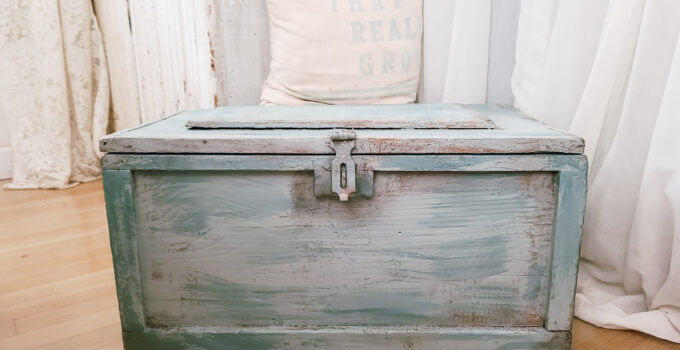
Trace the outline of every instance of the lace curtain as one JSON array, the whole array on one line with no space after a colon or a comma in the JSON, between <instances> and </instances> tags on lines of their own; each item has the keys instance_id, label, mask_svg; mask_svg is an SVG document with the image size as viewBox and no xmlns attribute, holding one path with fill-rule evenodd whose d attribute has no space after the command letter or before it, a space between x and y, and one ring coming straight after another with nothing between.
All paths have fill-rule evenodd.
<instances>
[{"instance_id":1,"label":"lace curtain","mask_svg":"<svg viewBox=\"0 0 680 350\"><path fill-rule=\"evenodd\" d=\"M90 0L2 0L0 4L0 90L0 112L6 116L10 131L14 171L12 182L5 187L14 189L31 188L64 188L100 177L97 139L106 134L109 109L109 94L107 70L101 37Z\"/></svg>"}]
</instances>

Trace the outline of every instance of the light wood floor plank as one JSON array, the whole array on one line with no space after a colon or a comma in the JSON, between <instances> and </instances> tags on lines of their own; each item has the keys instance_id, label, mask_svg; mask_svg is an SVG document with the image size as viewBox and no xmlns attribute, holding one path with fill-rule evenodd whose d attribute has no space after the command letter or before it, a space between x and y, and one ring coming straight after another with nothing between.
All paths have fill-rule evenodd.
<instances>
[{"instance_id":1,"label":"light wood floor plank","mask_svg":"<svg viewBox=\"0 0 680 350\"><path fill-rule=\"evenodd\" d=\"M2 275L0 279L0 349L25 350L123 350L106 222L104 199L100 180L66 190L0 191L0 268ZM680 349L680 345L635 332L601 329L575 319L574 324L573 346L575 350L608 349L662 350Z\"/></svg>"},{"instance_id":2,"label":"light wood floor plank","mask_svg":"<svg viewBox=\"0 0 680 350\"><path fill-rule=\"evenodd\" d=\"M8 303L3 305L0 311L0 321L15 320L25 318L45 312L47 310L53 310L61 308L69 309L78 307L77 305L90 299L102 297L115 301L114 284L111 280L106 282L75 288L73 290L46 296L43 295L36 299L25 300L18 300L14 303Z\"/></svg>"},{"instance_id":3,"label":"light wood floor plank","mask_svg":"<svg viewBox=\"0 0 680 350\"><path fill-rule=\"evenodd\" d=\"M14 319L9 319L5 320L0 320L0 339L12 337L16 335L17 333L16 327Z\"/></svg>"},{"instance_id":4,"label":"light wood floor plank","mask_svg":"<svg viewBox=\"0 0 680 350\"><path fill-rule=\"evenodd\" d=\"M35 348L35 350L62 350L85 349L99 350L102 349L123 350L122 338L119 324L113 324L99 328L70 337L57 342L48 344Z\"/></svg>"},{"instance_id":5,"label":"light wood floor plank","mask_svg":"<svg viewBox=\"0 0 680 350\"><path fill-rule=\"evenodd\" d=\"M109 291L113 295L115 294L114 275L112 265L109 268L89 274L81 274L71 278L63 279L51 283L47 283L9 293L0 294L0 315L17 308L24 307L27 305L39 305L42 303L58 300L77 292L86 291L93 286L104 283L108 284ZM48 304L44 307L52 307L52 304Z\"/></svg>"},{"instance_id":6,"label":"light wood floor plank","mask_svg":"<svg viewBox=\"0 0 680 350\"><path fill-rule=\"evenodd\" d=\"M117 308L117 302L108 293L98 297L85 299L77 303L50 309L40 313L33 314L20 318L15 319L16 334L18 335L38 330L55 324L64 322L79 318L80 315L96 313L100 311Z\"/></svg>"},{"instance_id":7,"label":"light wood floor plank","mask_svg":"<svg viewBox=\"0 0 680 350\"><path fill-rule=\"evenodd\" d=\"M20 275L16 273L9 273L8 279L10 283L0 283L0 294L2 294L36 286L41 284L53 282L63 279L73 277L82 274L91 273L109 268L112 263L110 256L101 256L102 252L94 252L92 259L77 261L71 263L57 264L50 266L43 267L43 269Z\"/></svg>"},{"instance_id":8,"label":"light wood floor plank","mask_svg":"<svg viewBox=\"0 0 680 350\"><path fill-rule=\"evenodd\" d=\"M105 233L96 231L66 240L54 242L50 244L43 244L27 247L18 244L14 246L18 249L13 249L5 254L0 255L0 274L12 270L20 272L37 271L41 267L53 266L56 264L71 264L76 261L87 260L94 254L106 253L109 248L108 243L100 238ZM10 267L10 262L14 262L14 266Z\"/></svg>"},{"instance_id":9,"label":"light wood floor plank","mask_svg":"<svg viewBox=\"0 0 680 350\"><path fill-rule=\"evenodd\" d=\"M33 349L40 346L44 346L64 340L76 335L94 330L99 328L116 324L119 322L118 308L111 308L101 311L82 315L64 322L52 324L46 327L40 328L31 332L20 334L4 339L0 339L0 349Z\"/></svg>"},{"instance_id":10,"label":"light wood floor plank","mask_svg":"<svg viewBox=\"0 0 680 350\"><path fill-rule=\"evenodd\" d=\"M0 232L4 232L8 233L0 236L0 247L5 248L5 247L17 245L18 250L24 246L29 247L32 245L48 243L52 241L61 241L70 239L75 235L91 234L93 230L106 229L102 224L102 220L106 220L100 215L90 215L83 219L81 212L69 215L65 215L57 222L53 219L34 220L30 223L31 231L22 233L26 226L25 222L9 224L0 224ZM51 235L54 232L59 232L59 234ZM92 212L97 213L93 209Z\"/></svg>"}]
</instances>

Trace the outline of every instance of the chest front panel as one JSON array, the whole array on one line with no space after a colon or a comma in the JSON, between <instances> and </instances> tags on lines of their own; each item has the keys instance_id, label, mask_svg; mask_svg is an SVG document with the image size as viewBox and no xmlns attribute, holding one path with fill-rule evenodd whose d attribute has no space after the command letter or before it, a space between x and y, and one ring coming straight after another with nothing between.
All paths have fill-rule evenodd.
<instances>
[{"instance_id":1,"label":"chest front panel","mask_svg":"<svg viewBox=\"0 0 680 350\"><path fill-rule=\"evenodd\" d=\"M334 197L314 197L314 175L312 171L203 170L133 171L135 206L144 308L148 327L355 326L541 326L546 312L556 200L555 172L472 172L436 171L434 162L424 171L375 171L373 197L340 202Z\"/></svg>"},{"instance_id":2,"label":"chest front panel","mask_svg":"<svg viewBox=\"0 0 680 350\"><path fill-rule=\"evenodd\" d=\"M582 139L550 128L515 111L486 106L416 105L381 106L231 107L182 112L155 123L109 135L101 140L103 175L125 349L446 349L568 349L586 189L587 163Z\"/></svg>"}]
</instances>

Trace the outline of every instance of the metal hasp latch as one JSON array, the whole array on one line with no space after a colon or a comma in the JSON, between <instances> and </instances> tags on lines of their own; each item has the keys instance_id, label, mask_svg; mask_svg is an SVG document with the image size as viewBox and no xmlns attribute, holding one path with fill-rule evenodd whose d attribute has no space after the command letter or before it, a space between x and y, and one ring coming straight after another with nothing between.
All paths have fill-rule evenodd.
<instances>
[{"instance_id":1,"label":"metal hasp latch","mask_svg":"<svg viewBox=\"0 0 680 350\"><path fill-rule=\"evenodd\" d=\"M330 136L335 152L335 158L332 163L331 170L331 186L332 192L338 195L340 201L348 201L350 194L356 192L356 166L351 157L351 153L355 146L356 135L354 131L350 130L333 130Z\"/></svg>"}]
</instances>

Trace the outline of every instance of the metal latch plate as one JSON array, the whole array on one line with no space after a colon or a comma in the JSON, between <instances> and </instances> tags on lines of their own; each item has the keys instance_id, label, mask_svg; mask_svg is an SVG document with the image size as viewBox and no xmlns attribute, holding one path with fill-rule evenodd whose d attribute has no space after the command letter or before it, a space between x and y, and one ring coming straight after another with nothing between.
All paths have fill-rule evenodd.
<instances>
[{"instance_id":1,"label":"metal latch plate","mask_svg":"<svg viewBox=\"0 0 680 350\"><path fill-rule=\"evenodd\" d=\"M350 195L356 191L356 167L355 163L351 157L351 153L355 146L356 135L352 130L334 130L331 134L331 138L335 152L335 157L331 165L331 186L332 192L337 194L340 201L347 201Z\"/></svg>"}]
</instances>

